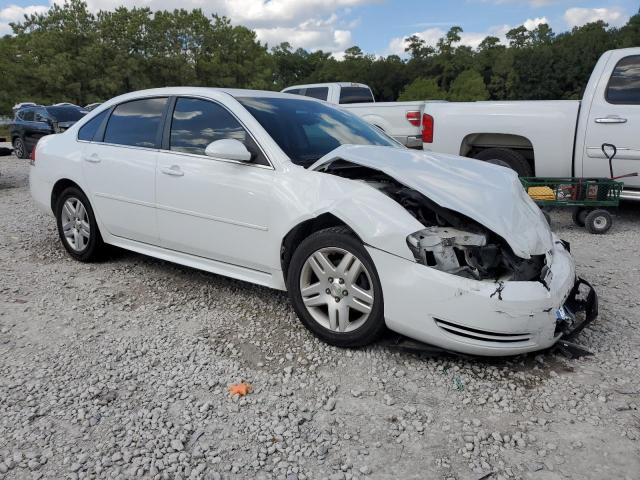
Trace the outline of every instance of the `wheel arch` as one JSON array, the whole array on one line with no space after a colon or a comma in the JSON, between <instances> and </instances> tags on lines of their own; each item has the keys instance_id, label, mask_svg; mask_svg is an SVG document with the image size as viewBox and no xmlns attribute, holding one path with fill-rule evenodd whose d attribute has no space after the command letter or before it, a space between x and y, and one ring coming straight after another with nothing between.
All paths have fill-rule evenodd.
<instances>
[{"instance_id":1,"label":"wheel arch","mask_svg":"<svg viewBox=\"0 0 640 480\"><path fill-rule=\"evenodd\" d=\"M514 150L523 155L535 173L535 149L531 140L523 135L504 133L478 132L466 135L463 139L460 145L459 154L466 157L473 157L480 152L492 148L504 148Z\"/></svg>"},{"instance_id":2,"label":"wheel arch","mask_svg":"<svg viewBox=\"0 0 640 480\"><path fill-rule=\"evenodd\" d=\"M51 198L51 202L50 206L52 211L55 215L55 207L60 196L62 192L66 189L70 187L76 187L86 195L83 189L75 182L67 178L63 178L58 180L54 185L52 189Z\"/></svg>"},{"instance_id":3,"label":"wheel arch","mask_svg":"<svg viewBox=\"0 0 640 480\"><path fill-rule=\"evenodd\" d=\"M282 271L286 280L292 256L296 248L305 238L318 231L326 228L338 226L343 226L347 228L362 242L362 240L354 230L350 226L337 216L330 212L326 212L314 217L303 221L292 227L282 239L280 250L280 256Z\"/></svg>"}]
</instances>

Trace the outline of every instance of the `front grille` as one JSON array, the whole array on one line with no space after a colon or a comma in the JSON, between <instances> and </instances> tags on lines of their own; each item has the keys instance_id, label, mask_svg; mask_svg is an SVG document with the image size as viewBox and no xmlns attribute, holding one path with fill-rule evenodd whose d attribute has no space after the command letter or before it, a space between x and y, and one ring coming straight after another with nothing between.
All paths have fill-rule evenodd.
<instances>
[{"instance_id":1,"label":"front grille","mask_svg":"<svg viewBox=\"0 0 640 480\"><path fill-rule=\"evenodd\" d=\"M530 341L530 333L503 333L486 331L453 323L435 318L435 323L442 329L450 334L469 339L487 342L511 343L522 342Z\"/></svg>"}]
</instances>

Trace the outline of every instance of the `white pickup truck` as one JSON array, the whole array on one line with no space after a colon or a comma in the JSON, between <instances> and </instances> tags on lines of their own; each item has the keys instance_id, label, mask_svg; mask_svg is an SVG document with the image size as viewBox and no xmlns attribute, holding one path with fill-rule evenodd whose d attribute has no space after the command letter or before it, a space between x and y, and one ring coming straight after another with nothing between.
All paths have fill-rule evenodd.
<instances>
[{"instance_id":1,"label":"white pickup truck","mask_svg":"<svg viewBox=\"0 0 640 480\"><path fill-rule=\"evenodd\" d=\"M424 148L432 151L455 154L486 160L499 160L507 164L523 176L532 175L548 177L582 176L609 177L609 164L601 149L603 142L617 146L617 154L613 163L614 175L620 175L640 171L640 47L608 51L603 54L595 66L581 101L520 101L454 102L427 102L424 113L431 130L431 141L424 142ZM640 183L640 177L624 178L625 186L624 197L640 199Z\"/></svg>"},{"instance_id":2,"label":"white pickup truck","mask_svg":"<svg viewBox=\"0 0 640 480\"><path fill-rule=\"evenodd\" d=\"M326 101L341 106L381 129L401 143L410 148L422 148L423 142L429 138L423 138L422 115L425 105L425 101L394 102L376 102L370 87L364 84L345 82L336 82L293 86L286 88L281 92L301 95Z\"/></svg>"}]
</instances>

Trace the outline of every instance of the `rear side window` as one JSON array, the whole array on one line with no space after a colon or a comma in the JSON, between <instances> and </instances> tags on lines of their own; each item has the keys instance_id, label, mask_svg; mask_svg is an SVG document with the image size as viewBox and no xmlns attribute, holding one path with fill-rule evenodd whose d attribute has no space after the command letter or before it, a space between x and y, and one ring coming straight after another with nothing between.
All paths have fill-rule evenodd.
<instances>
[{"instance_id":1,"label":"rear side window","mask_svg":"<svg viewBox=\"0 0 640 480\"><path fill-rule=\"evenodd\" d=\"M166 98L151 98L131 101L118 105L113 111L108 121L104 137L104 142L113 144L153 148L159 145L161 123L167 100Z\"/></svg>"},{"instance_id":2,"label":"rear side window","mask_svg":"<svg viewBox=\"0 0 640 480\"><path fill-rule=\"evenodd\" d=\"M301 89L295 88L297 89L290 89L285 91L284 93L290 94L294 94L299 95L301 94Z\"/></svg>"},{"instance_id":3,"label":"rear side window","mask_svg":"<svg viewBox=\"0 0 640 480\"><path fill-rule=\"evenodd\" d=\"M33 110L27 110L22 112L21 117L24 121L34 121L34 115L35 115Z\"/></svg>"},{"instance_id":4,"label":"rear side window","mask_svg":"<svg viewBox=\"0 0 640 480\"><path fill-rule=\"evenodd\" d=\"M328 87L316 87L312 88L307 88L305 94L305 96L314 98L327 101L328 95Z\"/></svg>"},{"instance_id":5,"label":"rear side window","mask_svg":"<svg viewBox=\"0 0 640 480\"><path fill-rule=\"evenodd\" d=\"M79 129L78 136L78 140L89 141L93 141L95 136L108 112L108 110L105 110L90 120Z\"/></svg>"},{"instance_id":6,"label":"rear side window","mask_svg":"<svg viewBox=\"0 0 640 480\"><path fill-rule=\"evenodd\" d=\"M205 155L205 149L212 142L223 139L235 139L241 141L254 156L253 162L264 165L268 163L255 143L235 117L223 107L216 103L206 100L190 98L178 98L175 107L172 118L169 149L174 151L201 155Z\"/></svg>"},{"instance_id":7,"label":"rear side window","mask_svg":"<svg viewBox=\"0 0 640 480\"><path fill-rule=\"evenodd\" d=\"M371 92L368 88L358 87L342 87L341 89L339 102L340 104L361 103L366 103L375 102Z\"/></svg>"},{"instance_id":8,"label":"rear side window","mask_svg":"<svg viewBox=\"0 0 640 480\"><path fill-rule=\"evenodd\" d=\"M48 118L45 110L40 110L42 111L36 111L34 115L34 120L37 122L44 122L44 123L48 122Z\"/></svg>"},{"instance_id":9,"label":"rear side window","mask_svg":"<svg viewBox=\"0 0 640 480\"><path fill-rule=\"evenodd\" d=\"M626 57L620 60L615 67L608 84L606 94L606 98L609 103L616 104L640 105L640 55Z\"/></svg>"}]
</instances>

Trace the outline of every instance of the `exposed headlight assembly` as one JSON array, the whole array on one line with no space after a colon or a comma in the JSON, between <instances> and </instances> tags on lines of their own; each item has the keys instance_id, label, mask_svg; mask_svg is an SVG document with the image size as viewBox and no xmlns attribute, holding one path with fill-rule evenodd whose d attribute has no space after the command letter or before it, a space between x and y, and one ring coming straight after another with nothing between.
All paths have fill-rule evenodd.
<instances>
[{"instance_id":1,"label":"exposed headlight assembly","mask_svg":"<svg viewBox=\"0 0 640 480\"><path fill-rule=\"evenodd\" d=\"M417 262L427 266L453 274L476 279L480 279L487 270L495 266L497 262L499 250L497 246L491 245L487 246L487 239L484 234L474 233L464 231L449 227L434 226L426 228L407 236L407 244L412 251Z\"/></svg>"}]
</instances>

